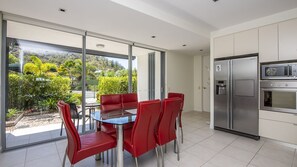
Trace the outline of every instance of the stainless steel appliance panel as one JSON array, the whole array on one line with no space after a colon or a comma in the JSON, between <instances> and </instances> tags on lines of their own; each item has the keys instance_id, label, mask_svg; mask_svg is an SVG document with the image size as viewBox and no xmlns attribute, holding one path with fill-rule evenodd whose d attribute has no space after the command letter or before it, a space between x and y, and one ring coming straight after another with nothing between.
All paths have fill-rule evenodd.
<instances>
[{"instance_id":1,"label":"stainless steel appliance panel","mask_svg":"<svg viewBox=\"0 0 297 167\"><path fill-rule=\"evenodd\" d=\"M231 121L231 129L237 131L245 133L254 135L258 135L258 72L257 74L258 64L257 57L250 57L246 58L235 59L231 60L232 68L232 100Z\"/></svg>"},{"instance_id":2,"label":"stainless steel appliance panel","mask_svg":"<svg viewBox=\"0 0 297 167\"><path fill-rule=\"evenodd\" d=\"M278 64L262 64L261 67L261 79L266 80L293 80L297 79L297 63L282 63Z\"/></svg>"},{"instance_id":3,"label":"stainless steel appliance panel","mask_svg":"<svg viewBox=\"0 0 297 167\"><path fill-rule=\"evenodd\" d=\"M230 128L229 122L229 112L230 106L229 108L230 103L229 99L230 95L230 81L229 83L230 71L229 66L230 60L224 60L220 61L216 61L214 64L214 73L215 83L214 88L215 86L214 97L214 125L218 127L225 128Z\"/></svg>"},{"instance_id":4,"label":"stainless steel appliance panel","mask_svg":"<svg viewBox=\"0 0 297 167\"><path fill-rule=\"evenodd\" d=\"M290 81L261 81L260 87L261 87L260 99L261 103L260 108L263 110L267 110L281 112L292 113L297 114L297 83L295 80L294 82Z\"/></svg>"}]
</instances>

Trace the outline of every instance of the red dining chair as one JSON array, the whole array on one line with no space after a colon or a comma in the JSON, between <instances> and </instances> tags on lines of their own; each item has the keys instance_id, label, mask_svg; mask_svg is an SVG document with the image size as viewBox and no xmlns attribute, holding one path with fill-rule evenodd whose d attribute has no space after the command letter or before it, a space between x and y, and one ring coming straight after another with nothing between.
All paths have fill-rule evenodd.
<instances>
[{"instance_id":1,"label":"red dining chair","mask_svg":"<svg viewBox=\"0 0 297 167\"><path fill-rule=\"evenodd\" d=\"M80 111L79 113L77 107L75 103L69 103L70 107L70 111L72 120L74 123L74 125L77 119L77 132L79 129L79 121L84 117L80 114L82 113ZM60 136L62 136L63 128L63 122L61 122ZM85 115L85 118L86 116L89 120L90 118L90 116L89 115Z\"/></svg>"},{"instance_id":2,"label":"red dining chair","mask_svg":"<svg viewBox=\"0 0 297 167\"><path fill-rule=\"evenodd\" d=\"M101 95L100 98L100 110L103 112L109 112L113 110L118 110L122 109L122 105L121 96L120 94L114 94L110 95ZM103 123L97 127L99 130L104 132L108 134L112 134L116 133L116 129L110 124L105 124Z\"/></svg>"},{"instance_id":3,"label":"red dining chair","mask_svg":"<svg viewBox=\"0 0 297 167\"><path fill-rule=\"evenodd\" d=\"M176 124L176 120L180 111L180 107L182 102L180 98L167 98L169 99L164 99L162 102L162 111L159 118L157 131L156 136L157 140L157 144L160 146L161 152L162 162L162 166L164 166L164 155L162 147L166 144L174 140L174 149L177 145L177 157L179 161L179 146L178 142L176 142L177 137L176 136L176 130L175 126Z\"/></svg>"},{"instance_id":4,"label":"red dining chair","mask_svg":"<svg viewBox=\"0 0 297 167\"><path fill-rule=\"evenodd\" d=\"M157 157L157 163L159 167L158 158L158 152L155 135L156 129L156 127L158 120L161 108L161 104L160 100L153 100L151 101L147 101L138 103L137 114L137 115L133 128L130 130L125 130L124 135L124 149L131 153L135 160L136 167L138 167L138 163L137 158L138 157L147 152L155 148L156 153Z\"/></svg>"},{"instance_id":5,"label":"red dining chair","mask_svg":"<svg viewBox=\"0 0 297 167\"><path fill-rule=\"evenodd\" d=\"M86 134L80 136L75 128L75 126L72 121L71 118L70 110L70 106L62 101L59 101L57 105L61 118L64 123L67 135L68 144L64 155L63 162L63 167L65 166L66 156L67 155L71 164L72 167L78 162L88 157L113 148L117 145L115 139L106 134L102 132L98 132Z\"/></svg>"},{"instance_id":6,"label":"red dining chair","mask_svg":"<svg viewBox=\"0 0 297 167\"><path fill-rule=\"evenodd\" d=\"M137 108L138 102L138 98L136 93L129 93L127 94L122 94L122 108L125 109L132 109Z\"/></svg>"},{"instance_id":7,"label":"red dining chair","mask_svg":"<svg viewBox=\"0 0 297 167\"><path fill-rule=\"evenodd\" d=\"M182 102L180 107L179 120L179 126L181 130L181 141L183 144L183 134L182 123L182 119L181 119L184 103L184 94L180 93L175 93L169 92L168 94L168 98L174 98L176 97L181 98Z\"/></svg>"}]
</instances>

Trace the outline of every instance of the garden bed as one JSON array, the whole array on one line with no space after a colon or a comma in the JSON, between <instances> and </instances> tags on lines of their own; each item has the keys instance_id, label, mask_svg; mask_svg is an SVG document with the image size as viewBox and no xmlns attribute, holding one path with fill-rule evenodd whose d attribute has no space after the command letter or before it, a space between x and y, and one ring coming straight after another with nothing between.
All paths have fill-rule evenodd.
<instances>
[{"instance_id":1,"label":"garden bed","mask_svg":"<svg viewBox=\"0 0 297 167\"><path fill-rule=\"evenodd\" d=\"M18 115L11 118L10 119L9 121L6 121L6 127L10 127L14 126L23 118L24 114L25 113L22 113Z\"/></svg>"}]
</instances>

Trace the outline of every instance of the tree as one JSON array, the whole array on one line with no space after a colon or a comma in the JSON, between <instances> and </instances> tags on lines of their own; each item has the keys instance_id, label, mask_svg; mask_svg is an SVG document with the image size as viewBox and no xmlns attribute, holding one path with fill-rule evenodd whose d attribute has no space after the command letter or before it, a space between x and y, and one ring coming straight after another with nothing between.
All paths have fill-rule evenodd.
<instances>
[{"instance_id":1,"label":"tree","mask_svg":"<svg viewBox=\"0 0 297 167\"><path fill-rule=\"evenodd\" d=\"M13 54L9 54L9 64L19 63L19 59L14 56Z\"/></svg>"},{"instance_id":2,"label":"tree","mask_svg":"<svg viewBox=\"0 0 297 167\"><path fill-rule=\"evenodd\" d=\"M52 63L43 63L38 57L34 56L30 56L31 62L26 63L24 66L24 73L27 74L32 74L38 76L40 76L48 74L51 76L56 75L52 73L58 72L57 71L57 65Z\"/></svg>"}]
</instances>

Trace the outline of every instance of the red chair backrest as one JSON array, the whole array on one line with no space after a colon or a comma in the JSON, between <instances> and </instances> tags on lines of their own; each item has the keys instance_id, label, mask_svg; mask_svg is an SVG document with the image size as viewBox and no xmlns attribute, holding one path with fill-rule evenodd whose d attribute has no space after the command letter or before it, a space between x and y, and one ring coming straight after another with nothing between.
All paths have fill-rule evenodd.
<instances>
[{"instance_id":1,"label":"red chair backrest","mask_svg":"<svg viewBox=\"0 0 297 167\"><path fill-rule=\"evenodd\" d=\"M161 112L158 124L157 135L157 139L160 145L166 144L167 143L175 139L176 139L176 129L175 127L176 119L180 111L181 101L181 99L179 98L167 98L169 99L164 99L162 102L162 112Z\"/></svg>"},{"instance_id":2,"label":"red chair backrest","mask_svg":"<svg viewBox=\"0 0 297 167\"><path fill-rule=\"evenodd\" d=\"M74 157L81 148L81 143L79 135L72 121L70 111L70 105L62 101L59 101L57 105L60 115L65 126L68 142L67 150L67 154L69 158L69 160L71 163Z\"/></svg>"},{"instance_id":3,"label":"red chair backrest","mask_svg":"<svg viewBox=\"0 0 297 167\"><path fill-rule=\"evenodd\" d=\"M128 109L137 108L138 101L137 94L135 93L129 93L127 94L122 94L122 105L123 109Z\"/></svg>"},{"instance_id":4,"label":"red chair backrest","mask_svg":"<svg viewBox=\"0 0 297 167\"><path fill-rule=\"evenodd\" d=\"M184 94L180 93L175 93L172 92L168 93L168 98L175 98L176 97L181 98L182 101L181 106L181 110L183 110L184 102Z\"/></svg>"},{"instance_id":5,"label":"red chair backrest","mask_svg":"<svg viewBox=\"0 0 297 167\"><path fill-rule=\"evenodd\" d=\"M114 94L112 95L101 95L100 98L100 107L101 111L110 111L115 110L122 109L121 99L121 95L119 94Z\"/></svg>"},{"instance_id":6,"label":"red chair backrest","mask_svg":"<svg viewBox=\"0 0 297 167\"><path fill-rule=\"evenodd\" d=\"M158 120L161 108L161 101L159 100L154 100L150 101L147 101L138 103L137 114L137 115L132 131L131 141L133 145L134 156L138 157L139 156L156 147L156 141L155 134Z\"/></svg>"}]
</instances>

